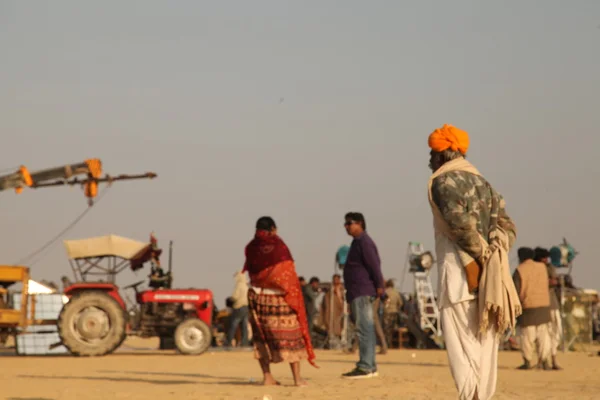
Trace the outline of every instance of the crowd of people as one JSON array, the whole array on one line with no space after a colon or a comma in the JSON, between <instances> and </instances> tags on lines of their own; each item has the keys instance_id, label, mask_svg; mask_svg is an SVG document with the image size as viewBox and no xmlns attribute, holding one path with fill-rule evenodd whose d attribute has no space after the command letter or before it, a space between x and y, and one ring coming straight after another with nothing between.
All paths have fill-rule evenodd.
<instances>
[{"instance_id":1,"label":"crowd of people","mask_svg":"<svg viewBox=\"0 0 600 400\"><path fill-rule=\"evenodd\" d=\"M357 340L352 334L355 330L353 322L348 320L349 326L345 326L345 316L351 311L346 307L345 288L341 274L334 274L330 283L323 284L318 277L312 277L307 284L303 276L299 277L305 304L310 332L313 343L322 348L329 348L334 344L339 344L346 338L347 351L356 351L357 345ZM395 289L393 279L385 282L385 291L381 299L376 299L373 303L373 322L375 329L377 343L380 347L380 354L385 354L393 342L396 329L401 326L401 311L407 312L404 300L400 293ZM411 305L413 301L408 301L407 306Z\"/></svg>"},{"instance_id":2,"label":"crowd of people","mask_svg":"<svg viewBox=\"0 0 600 400\"><path fill-rule=\"evenodd\" d=\"M460 399L490 399L496 390L499 338L505 332L515 330L518 316L540 307L550 307L543 298L529 296L530 281L535 274L531 268L522 267L512 280L507 254L516 242L516 226L506 211L505 200L466 158L469 142L468 133L447 124L429 134L431 176L428 183L429 201L433 217L438 268L440 277L437 297L450 368ZM284 362L290 363L295 384L306 385L300 374L300 361L306 359L313 366L317 366L311 336L311 304L318 281L313 279L303 287L296 272L292 254L277 232L275 221L269 217L262 217L257 220L255 236L245 248L246 260L242 273L248 272L250 280L247 297L249 318L252 327L254 352L263 373L265 385L278 385L270 370L271 363ZM353 239L343 270L346 301L349 306L351 320L356 330L359 358L355 368L341 376L348 379L371 378L378 375L375 350L377 340L378 310L385 297L386 284L381 271L377 246L366 230L366 220L360 212L350 212L345 215L344 228ZM525 329L528 339L548 329L548 320L544 328ZM380 331L380 342L386 342ZM545 279L544 284L547 289L549 280Z\"/></svg>"},{"instance_id":3,"label":"crowd of people","mask_svg":"<svg viewBox=\"0 0 600 400\"><path fill-rule=\"evenodd\" d=\"M451 373L461 400L490 399L496 391L499 339L505 332L514 331L519 323L523 342L524 369L533 367L532 347L537 338L540 365L546 369L559 369L554 353L557 324L550 295L551 277L544 262L534 261L535 254L520 251L523 260L512 277L507 254L516 242L517 229L507 212L504 198L465 157L470 143L468 133L448 124L429 134L431 176L428 183L428 197L432 213L439 278L437 301L443 328L443 335ZM314 277L307 283L302 284L296 272L292 254L277 232L275 221L270 217L262 217L257 220L255 236L245 248L246 260L242 273L248 272L250 282L247 292L247 306L242 299L234 311L242 320L247 313L252 328L254 353L263 372L265 385L278 385L270 370L271 363L290 362L295 384L306 385L300 374L300 361L305 360L317 368L312 337L316 312L315 300L319 292L319 279ZM395 319L402 300L392 292L393 284L384 282L377 245L367 232L365 217L359 212L348 212L344 219L344 227L353 240L343 269L344 299L341 288L341 276L333 276L331 287L334 295L324 297L324 308L335 309L348 303L350 319L355 328L359 358L355 368L341 376L350 379L378 377L375 346L378 340L384 353L388 343L379 320L379 310L383 301L384 321ZM329 329L339 333L339 319ZM386 307L391 311L385 318Z\"/></svg>"},{"instance_id":4,"label":"crowd of people","mask_svg":"<svg viewBox=\"0 0 600 400\"><path fill-rule=\"evenodd\" d=\"M446 125L430 135L429 143L432 150L430 164L434 172L429 187L436 237L438 257L445 269L441 268L442 283L439 299L451 369L460 392L469 391L468 398L488 396L494 390L498 346L497 329L513 328L521 308L514 286L507 292L497 288L506 287L505 276L507 271L500 257L513 245L516 235L514 225L504 210L504 201L463 157L469 142L465 132ZM265 385L278 384L270 372L270 363L289 362L296 385L306 385L300 374L300 361L306 358L311 365L316 366L312 335L314 329L315 301L319 291L319 281L316 277L303 285L297 275L291 252L277 233L277 227L273 218L264 216L257 220L255 236L245 248L246 260L242 273L248 272L250 280L247 297L248 317L252 327L254 351L263 373ZM350 212L345 215L344 224L346 231L353 239L343 270L345 297L356 334L359 359L354 369L341 376L350 379L378 377L375 349L378 337L382 353L387 351L387 342L379 320L381 302L399 310L399 296L385 296L386 287L377 246L366 230L366 223L363 213ZM483 321L484 335L468 331L474 324L468 321L486 315ZM475 210L464 209L465 191L470 193ZM477 295L481 291L485 293L482 312L478 312ZM480 382L480 367L487 368L488 382ZM342 282L340 276L332 279L332 290ZM335 303L325 300L325 307L335 307ZM494 228L488 225L490 218L496 222ZM491 268L488 279L482 279Z\"/></svg>"}]
</instances>

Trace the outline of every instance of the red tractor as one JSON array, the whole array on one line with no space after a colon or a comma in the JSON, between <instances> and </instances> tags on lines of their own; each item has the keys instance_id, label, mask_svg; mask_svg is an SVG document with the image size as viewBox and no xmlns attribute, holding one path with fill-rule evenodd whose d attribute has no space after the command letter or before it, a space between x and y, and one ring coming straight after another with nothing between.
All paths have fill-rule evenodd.
<instances>
[{"instance_id":1,"label":"red tractor","mask_svg":"<svg viewBox=\"0 0 600 400\"><path fill-rule=\"evenodd\" d=\"M128 335L143 337L160 337L161 348L175 348L182 354L203 354L212 343L211 325L213 309L213 293L207 289L171 289L172 241L169 250L169 269L165 274L160 266L159 256L162 251L156 247L156 242L152 235L150 244L114 235L86 239L65 241L67 252L77 283L67 285L63 293L70 299L64 306L58 318L58 331L63 345L73 354L81 356L99 356L111 353L119 347ZM115 276L127 268L137 272L149 260L153 264L150 279L151 290L138 291L138 286L146 281L142 280L122 288L135 290L136 303L128 308L115 283ZM95 276L102 276L106 280L89 280Z\"/></svg>"}]
</instances>

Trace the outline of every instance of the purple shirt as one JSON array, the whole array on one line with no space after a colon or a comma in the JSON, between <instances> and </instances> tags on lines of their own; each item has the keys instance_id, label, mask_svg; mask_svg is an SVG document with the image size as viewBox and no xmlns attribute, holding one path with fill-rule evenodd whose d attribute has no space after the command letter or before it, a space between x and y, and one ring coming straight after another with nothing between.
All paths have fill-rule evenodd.
<instances>
[{"instance_id":1,"label":"purple shirt","mask_svg":"<svg viewBox=\"0 0 600 400\"><path fill-rule=\"evenodd\" d=\"M346 298L349 303L357 297L366 296L376 296L376 288L384 289L384 279L381 270L380 259L376 245L369 235L365 231L352 241L343 272L344 283L346 290Z\"/></svg>"}]
</instances>

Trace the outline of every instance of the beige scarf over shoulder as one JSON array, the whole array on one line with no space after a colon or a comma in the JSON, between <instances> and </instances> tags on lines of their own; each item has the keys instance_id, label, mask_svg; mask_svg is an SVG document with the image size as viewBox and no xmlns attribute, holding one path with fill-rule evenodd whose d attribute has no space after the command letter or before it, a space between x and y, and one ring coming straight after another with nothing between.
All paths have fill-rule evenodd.
<instances>
[{"instance_id":1,"label":"beige scarf over shoulder","mask_svg":"<svg viewBox=\"0 0 600 400\"><path fill-rule=\"evenodd\" d=\"M514 331L516 324L516 318L522 313L521 304L511 276L508 257L509 245L508 234L501 228L497 226L494 230L489 233L489 241L480 235L483 251L483 255L481 261L483 265L483 270L479 286L479 319L480 332L485 332L490 328L490 324L494 325L499 335L504 334L508 328ZM463 171L482 176L479 172L470 162L463 158L459 158L446 163L431 176L428 183L428 196L434 219L434 228L437 234L443 234L455 243L455 239L451 233L448 225L444 219L439 209L433 200L431 191L433 180L440 175L450 171ZM458 252L463 267L475 260L459 247Z\"/></svg>"}]
</instances>

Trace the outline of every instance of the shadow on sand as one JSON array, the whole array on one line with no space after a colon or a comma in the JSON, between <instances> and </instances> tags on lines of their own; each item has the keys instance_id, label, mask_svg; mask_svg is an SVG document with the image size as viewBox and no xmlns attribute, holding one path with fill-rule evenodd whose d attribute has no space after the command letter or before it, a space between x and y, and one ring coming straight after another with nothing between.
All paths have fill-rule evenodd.
<instances>
[{"instance_id":1,"label":"shadow on sand","mask_svg":"<svg viewBox=\"0 0 600 400\"><path fill-rule=\"evenodd\" d=\"M53 400L55 399L47 398L36 397L30 398L14 397L10 397L5 400Z\"/></svg>"},{"instance_id":2,"label":"shadow on sand","mask_svg":"<svg viewBox=\"0 0 600 400\"><path fill-rule=\"evenodd\" d=\"M214 376L205 374L158 372L134 371L124 371L98 370L98 374L106 374L105 376L66 376L26 375L18 375L19 378L46 380L66 380L70 379L96 381L136 383L162 385L183 385L196 384L219 385L259 386L261 386L260 381L235 377ZM189 378L191 379L153 379L153 377L160 377ZM142 375L148 378L124 377L121 375ZM122 376L109 376L108 374L117 374ZM24 400L34 400L32 399L21 399ZM42 399L46 400L52 399Z\"/></svg>"},{"instance_id":3,"label":"shadow on sand","mask_svg":"<svg viewBox=\"0 0 600 400\"><path fill-rule=\"evenodd\" d=\"M173 385L196 384L197 382L189 380L161 380L141 379L120 377L84 376L59 376L55 375L51 376L39 375L19 375L18 378L45 380L80 380L99 381L118 382L141 383L164 385Z\"/></svg>"},{"instance_id":4,"label":"shadow on sand","mask_svg":"<svg viewBox=\"0 0 600 400\"><path fill-rule=\"evenodd\" d=\"M262 386L261 381L247 378L220 376L215 376L206 374L190 373L161 372L159 371L155 372L149 371L122 371L102 370L98 370L97 373L110 374L116 374L125 375L129 374L136 375L149 375L173 377L192 378L196 378L200 380L194 383L213 385L228 385L251 386ZM290 385L280 384L279 387L294 386ZM310 383L310 379L304 379Z\"/></svg>"},{"instance_id":5,"label":"shadow on sand","mask_svg":"<svg viewBox=\"0 0 600 400\"><path fill-rule=\"evenodd\" d=\"M428 367L449 368L449 364L434 363L420 362L414 361L416 362L399 362L381 361L377 360L377 365L395 365L413 367ZM355 364L357 360L349 360L322 359L318 360L321 362L342 363ZM499 366L498 369L505 370L510 370L515 369L510 367Z\"/></svg>"}]
</instances>

